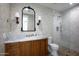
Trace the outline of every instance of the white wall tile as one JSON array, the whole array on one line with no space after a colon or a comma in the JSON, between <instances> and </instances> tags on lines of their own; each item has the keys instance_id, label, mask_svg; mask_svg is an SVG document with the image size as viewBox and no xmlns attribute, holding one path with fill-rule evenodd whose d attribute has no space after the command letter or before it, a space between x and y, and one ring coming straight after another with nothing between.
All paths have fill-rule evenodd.
<instances>
[{"instance_id":1,"label":"white wall tile","mask_svg":"<svg viewBox=\"0 0 79 59\"><path fill-rule=\"evenodd\" d=\"M77 6L69 10L65 13L64 12L63 21L63 30L62 34L63 32L62 36L63 38L62 39L64 43L62 44L67 43L65 46L69 48L74 50L79 51L79 42L78 44L79 40L79 6Z\"/></svg>"}]
</instances>

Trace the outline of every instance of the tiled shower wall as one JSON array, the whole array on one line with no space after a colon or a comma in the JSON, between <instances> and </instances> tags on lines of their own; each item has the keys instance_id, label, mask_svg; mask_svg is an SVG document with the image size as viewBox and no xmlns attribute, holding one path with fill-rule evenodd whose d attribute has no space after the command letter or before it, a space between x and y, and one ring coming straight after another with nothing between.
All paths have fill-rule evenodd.
<instances>
[{"instance_id":1,"label":"tiled shower wall","mask_svg":"<svg viewBox=\"0 0 79 59\"><path fill-rule=\"evenodd\" d=\"M77 6L76 6L64 12L62 18L62 26L61 39L62 39L60 43L61 43L61 46L63 46L67 48L71 49L75 51L79 51L79 5Z\"/></svg>"}]
</instances>

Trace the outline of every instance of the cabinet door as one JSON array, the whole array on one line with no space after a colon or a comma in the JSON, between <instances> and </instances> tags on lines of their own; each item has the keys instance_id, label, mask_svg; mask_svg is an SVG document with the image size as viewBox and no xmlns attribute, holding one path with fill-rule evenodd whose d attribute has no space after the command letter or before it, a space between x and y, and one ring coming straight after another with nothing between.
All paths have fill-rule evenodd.
<instances>
[{"instance_id":1,"label":"cabinet door","mask_svg":"<svg viewBox=\"0 0 79 59\"><path fill-rule=\"evenodd\" d=\"M41 54L41 56L45 56L48 55L48 43L47 39L40 40L41 42L41 48L40 46L41 50L40 48Z\"/></svg>"},{"instance_id":2,"label":"cabinet door","mask_svg":"<svg viewBox=\"0 0 79 59\"><path fill-rule=\"evenodd\" d=\"M5 44L5 51L6 55L13 56L18 56L19 54L19 52L18 43L7 43L9 44Z\"/></svg>"},{"instance_id":3,"label":"cabinet door","mask_svg":"<svg viewBox=\"0 0 79 59\"><path fill-rule=\"evenodd\" d=\"M45 51L46 49L45 55L48 56L48 39L46 39L45 42L45 49L46 47Z\"/></svg>"},{"instance_id":4,"label":"cabinet door","mask_svg":"<svg viewBox=\"0 0 79 59\"><path fill-rule=\"evenodd\" d=\"M25 42L19 42L19 46L20 56L30 56L31 54L31 48L32 50L31 45L32 42L31 41L27 41Z\"/></svg>"},{"instance_id":5,"label":"cabinet door","mask_svg":"<svg viewBox=\"0 0 79 59\"><path fill-rule=\"evenodd\" d=\"M40 40L34 40L36 41L32 41L32 48L31 52L32 50L31 55L34 56L40 56L41 54L40 47L41 49Z\"/></svg>"},{"instance_id":6,"label":"cabinet door","mask_svg":"<svg viewBox=\"0 0 79 59\"><path fill-rule=\"evenodd\" d=\"M32 55L35 56L44 56L48 55L48 43L47 39L42 39L44 40L40 40L32 41Z\"/></svg>"}]
</instances>

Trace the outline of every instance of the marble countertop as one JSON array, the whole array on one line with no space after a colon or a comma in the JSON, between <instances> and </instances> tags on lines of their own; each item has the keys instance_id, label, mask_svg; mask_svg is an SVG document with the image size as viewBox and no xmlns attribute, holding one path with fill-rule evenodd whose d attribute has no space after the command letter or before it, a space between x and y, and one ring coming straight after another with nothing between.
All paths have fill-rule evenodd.
<instances>
[{"instance_id":1,"label":"marble countertop","mask_svg":"<svg viewBox=\"0 0 79 59\"><path fill-rule=\"evenodd\" d=\"M18 39L8 40L3 43L11 43L18 42L27 41L38 40L44 39L48 37L42 36L40 37L27 37L20 39Z\"/></svg>"}]
</instances>

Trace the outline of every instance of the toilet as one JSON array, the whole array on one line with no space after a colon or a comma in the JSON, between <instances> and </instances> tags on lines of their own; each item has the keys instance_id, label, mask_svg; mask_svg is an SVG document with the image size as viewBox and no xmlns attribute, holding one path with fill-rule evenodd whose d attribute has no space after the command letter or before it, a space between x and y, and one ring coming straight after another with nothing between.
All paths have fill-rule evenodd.
<instances>
[{"instance_id":1,"label":"toilet","mask_svg":"<svg viewBox=\"0 0 79 59\"><path fill-rule=\"evenodd\" d=\"M58 45L54 43L52 43L52 37L48 37L48 47L49 55L54 56L58 56L58 53L59 45Z\"/></svg>"}]
</instances>

